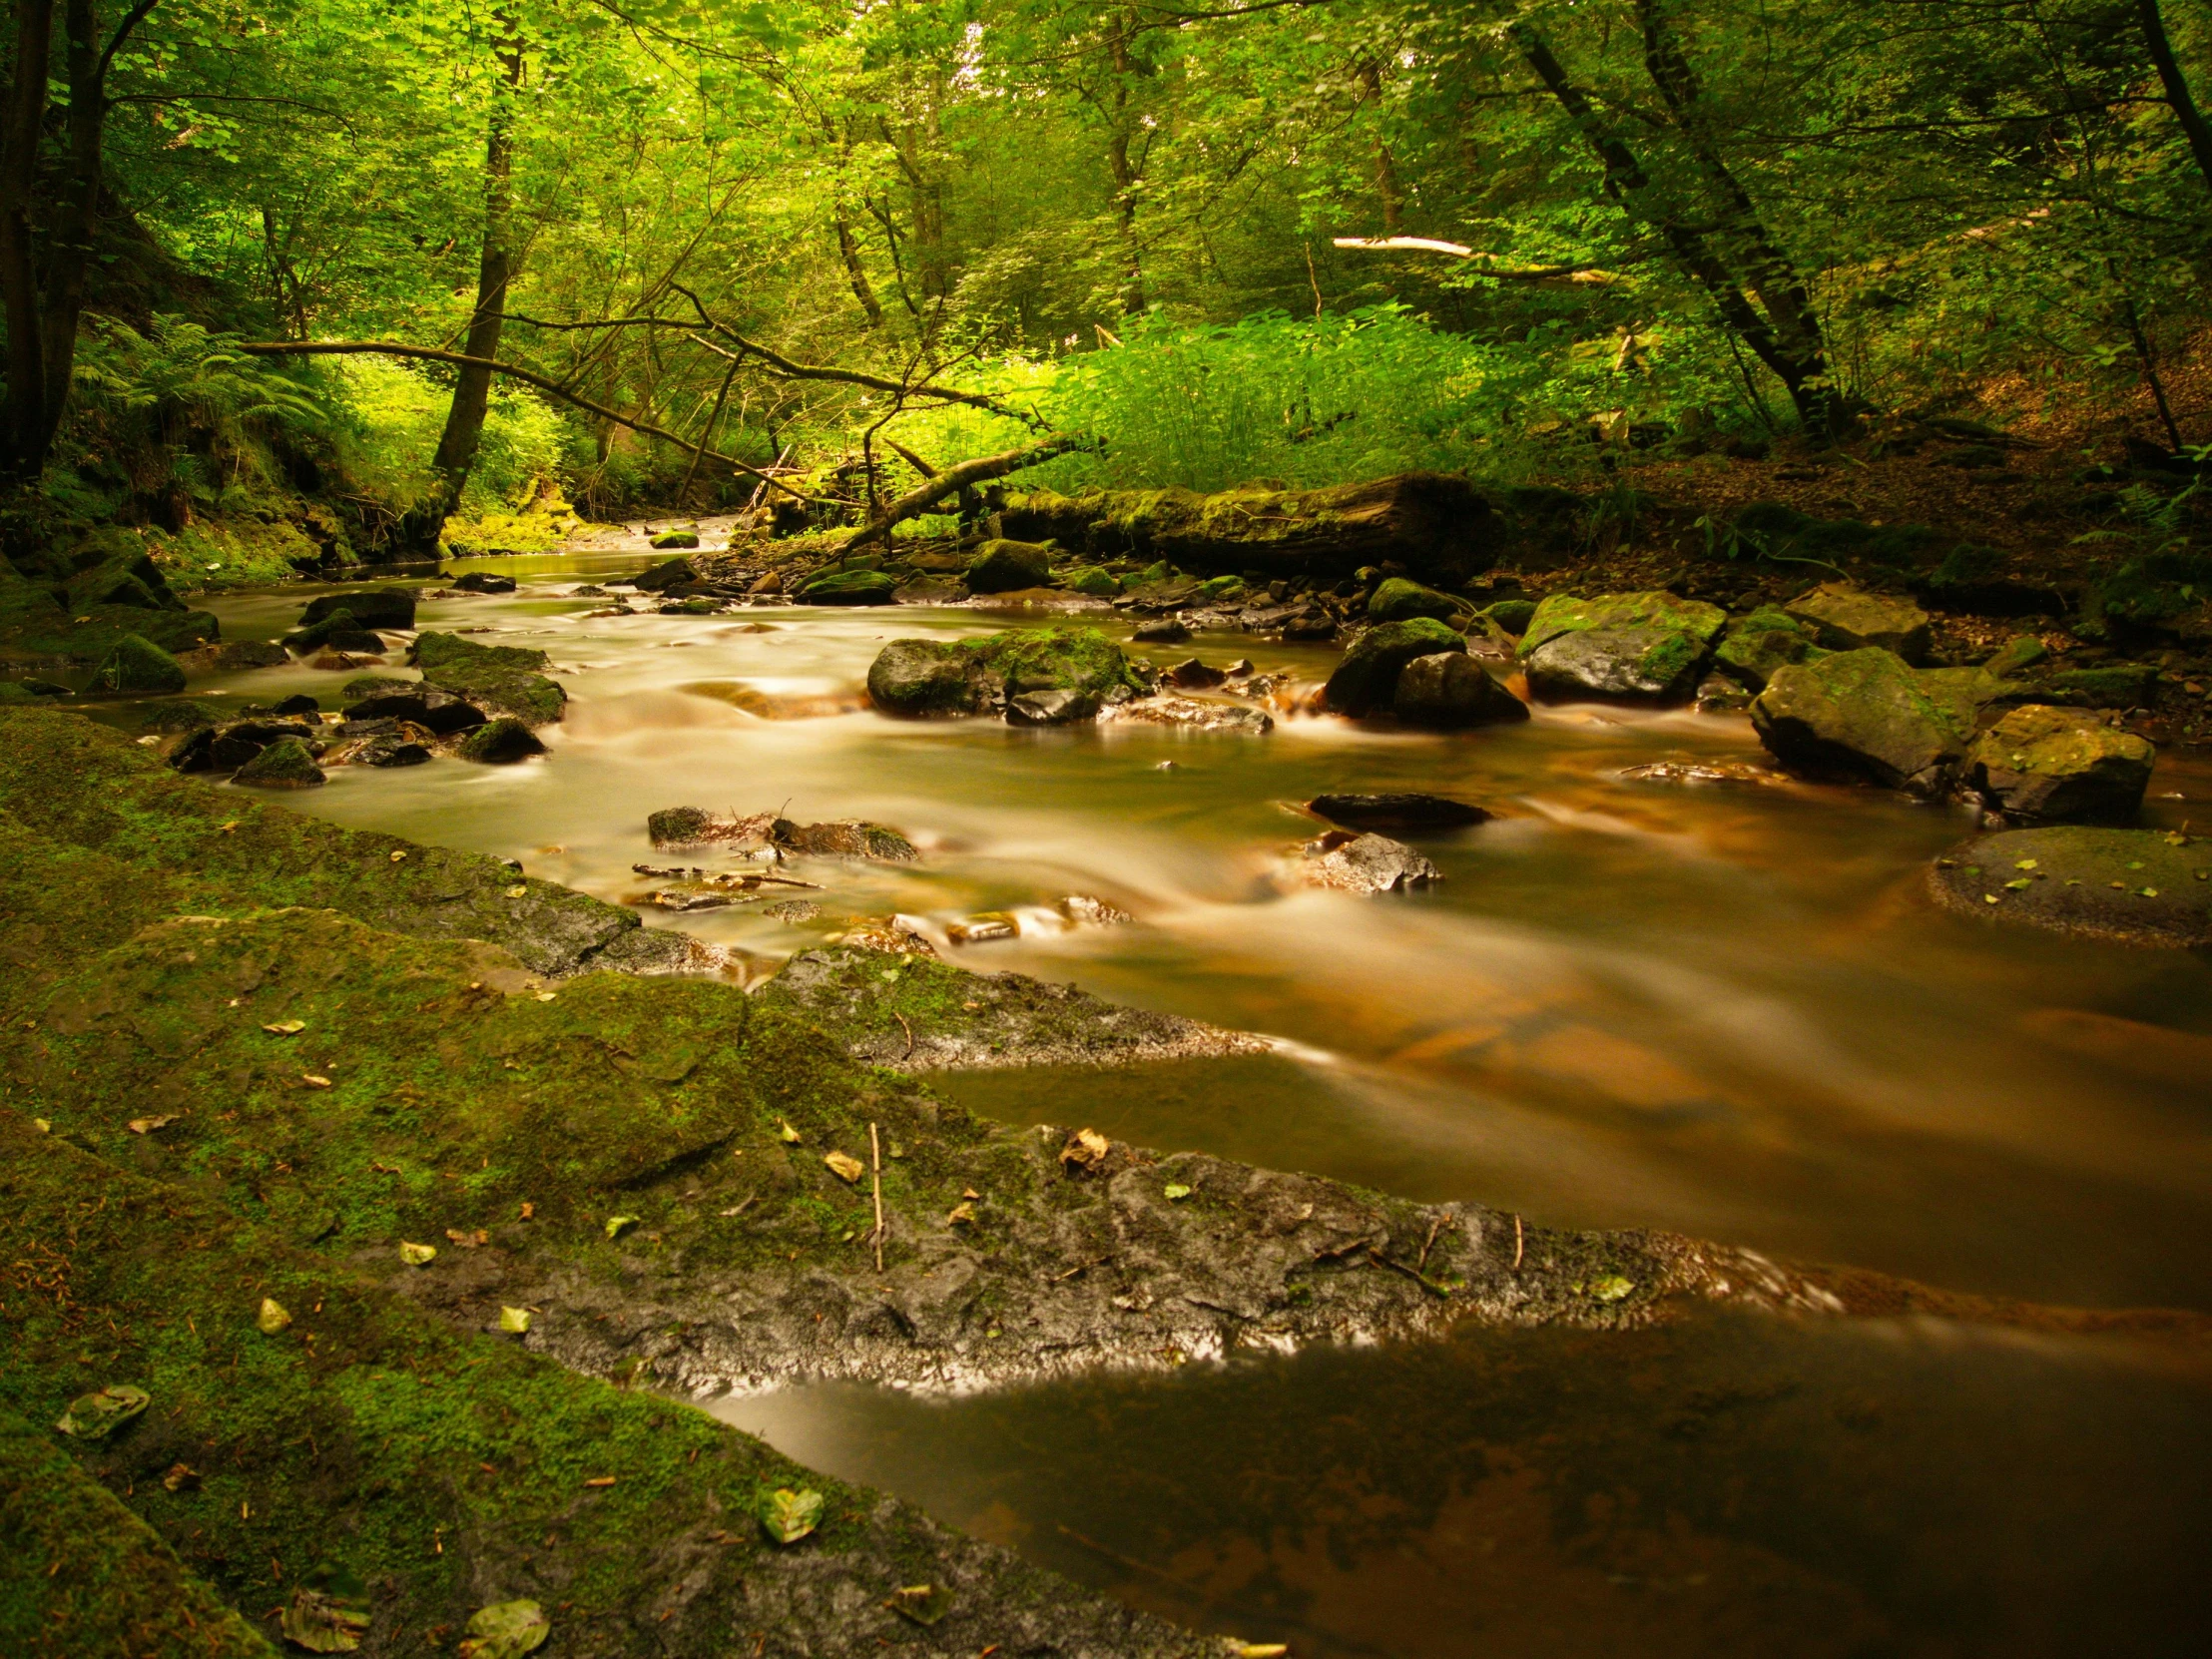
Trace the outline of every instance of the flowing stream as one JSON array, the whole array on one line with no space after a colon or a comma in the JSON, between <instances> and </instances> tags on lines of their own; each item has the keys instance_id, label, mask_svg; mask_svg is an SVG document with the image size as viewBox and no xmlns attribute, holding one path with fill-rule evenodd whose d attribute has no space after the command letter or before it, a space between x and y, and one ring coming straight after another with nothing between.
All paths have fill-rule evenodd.
<instances>
[{"instance_id":1,"label":"flowing stream","mask_svg":"<svg viewBox=\"0 0 2212 1659\"><path fill-rule=\"evenodd\" d=\"M758 904L661 917L742 952L757 973L857 917L898 911L940 928L987 909L1023 917L1019 938L943 949L963 966L1021 971L1284 1039L1275 1056L1100 1072L995 1071L932 1080L980 1112L1336 1176L1420 1199L1474 1199L1563 1225L1657 1227L1980 1293L2099 1308L2212 1308L2212 961L1967 923L1921 898L1927 859L1974 828L1964 813L1842 788L1628 781L1625 769L1656 761L1758 761L1743 717L1541 708L1527 725L1429 737L1288 718L1264 739L1125 726L1045 731L880 719L857 696L869 660L891 636L981 634L1022 620L957 608L595 617L571 588L645 563L633 552L480 561L524 584L514 596L424 601L419 625L548 650L574 701L544 764L343 770L285 804L344 823L520 858L531 872L618 901L647 887L646 813L675 805L892 824L923 848L915 866L804 865L819 915L785 920ZM2194 1537L2212 1537L2212 1369L2147 1347L1920 1322L1801 1323L1706 1314L1650 1333L1471 1332L1435 1347L1331 1352L936 1399L834 1384L727 1400L713 1408L820 1468L882 1485L1061 1571L1188 1622L1316 1655L2203 1653L2212 1631ZM1328 790L1446 793L1490 807L1497 822L1419 842L1447 879L1419 894L1371 900L1283 885L1278 868L1319 827L1296 804ZM1326 675L1335 651L1204 635L1152 654ZM2212 766L2166 759L2144 822L2212 826ZM227 638L276 637L314 589L290 588L218 600ZM340 676L293 666L195 682L246 702L307 690L335 709ZM1061 929L1049 907L1074 892L1111 900L1134 925ZM1079 618L1126 638L1118 612Z\"/></svg>"}]
</instances>

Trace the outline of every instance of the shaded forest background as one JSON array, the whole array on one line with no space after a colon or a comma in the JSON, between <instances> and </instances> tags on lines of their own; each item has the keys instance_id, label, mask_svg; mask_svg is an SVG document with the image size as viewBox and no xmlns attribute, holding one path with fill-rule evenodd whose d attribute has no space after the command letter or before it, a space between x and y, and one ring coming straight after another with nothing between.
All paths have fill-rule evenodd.
<instances>
[{"instance_id":1,"label":"shaded forest background","mask_svg":"<svg viewBox=\"0 0 2212 1659\"><path fill-rule=\"evenodd\" d=\"M319 559L372 559L443 538L454 549L545 546L579 518L784 503L817 523L899 493L927 471L1057 434L1077 441L1023 481L1212 488L1265 478L1303 486L1425 467L1506 483L1684 467L1723 494L1727 469L1805 456L1877 459L1900 431L2031 436L2081 469L2147 462L2186 478L2207 426L2195 359L2212 214L2212 141L2189 90L2212 42L2212 9L2198 0L1593 0L1424 5L1264 0L1191 7L1025 0L847 5L416 0L19 2L0 176L0 279L9 333L5 463L39 523L144 525L159 562L197 586L259 580ZM284 342L392 343L525 370L526 377L390 353L287 355Z\"/></svg>"}]
</instances>

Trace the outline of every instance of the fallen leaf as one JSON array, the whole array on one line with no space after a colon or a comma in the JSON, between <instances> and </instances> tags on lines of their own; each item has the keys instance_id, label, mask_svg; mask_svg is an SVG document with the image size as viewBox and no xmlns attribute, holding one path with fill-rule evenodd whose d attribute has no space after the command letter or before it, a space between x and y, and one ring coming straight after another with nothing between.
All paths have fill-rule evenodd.
<instances>
[{"instance_id":1,"label":"fallen leaf","mask_svg":"<svg viewBox=\"0 0 2212 1659\"><path fill-rule=\"evenodd\" d=\"M1231 1647L1235 1659L1281 1659L1289 1653L1288 1645L1277 1643L1248 1643L1232 1640Z\"/></svg>"},{"instance_id":2,"label":"fallen leaf","mask_svg":"<svg viewBox=\"0 0 2212 1659\"><path fill-rule=\"evenodd\" d=\"M556 993L549 990L536 993L536 1000L542 1003L551 1001L556 999Z\"/></svg>"},{"instance_id":3,"label":"fallen leaf","mask_svg":"<svg viewBox=\"0 0 2212 1659\"><path fill-rule=\"evenodd\" d=\"M37 1133L44 1134L51 1133L52 1126L51 1121L43 1118L34 1118L32 1122Z\"/></svg>"},{"instance_id":4,"label":"fallen leaf","mask_svg":"<svg viewBox=\"0 0 2212 1659\"><path fill-rule=\"evenodd\" d=\"M310 1088L325 1089L332 1086L332 1082L328 1077L317 1074L302 1074L301 1081Z\"/></svg>"},{"instance_id":5,"label":"fallen leaf","mask_svg":"<svg viewBox=\"0 0 2212 1659\"><path fill-rule=\"evenodd\" d=\"M2022 870L2033 870L2037 868L2039 861L2034 858L2025 858L2016 861L2015 868Z\"/></svg>"},{"instance_id":6,"label":"fallen leaf","mask_svg":"<svg viewBox=\"0 0 2212 1659\"><path fill-rule=\"evenodd\" d=\"M781 1139L788 1144L798 1144L802 1139L801 1133L786 1120L782 1122L780 1132Z\"/></svg>"},{"instance_id":7,"label":"fallen leaf","mask_svg":"<svg viewBox=\"0 0 2212 1659\"><path fill-rule=\"evenodd\" d=\"M438 1250L433 1246L402 1241L399 1247L400 1256L403 1263L410 1266L420 1267L426 1265L436 1257Z\"/></svg>"},{"instance_id":8,"label":"fallen leaf","mask_svg":"<svg viewBox=\"0 0 2212 1659\"><path fill-rule=\"evenodd\" d=\"M525 1221L533 1219L534 1215L534 1202L525 1201L520 1204L519 1219Z\"/></svg>"},{"instance_id":9,"label":"fallen leaf","mask_svg":"<svg viewBox=\"0 0 2212 1659\"><path fill-rule=\"evenodd\" d=\"M953 1598L948 1588L930 1583L897 1588L884 1605L914 1623L927 1627L939 1623L951 1609Z\"/></svg>"},{"instance_id":10,"label":"fallen leaf","mask_svg":"<svg viewBox=\"0 0 2212 1659\"><path fill-rule=\"evenodd\" d=\"M465 1249L474 1249L488 1242L488 1233L482 1230L472 1233L456 1229L446 1229L445 1234L449 1241Z\"/></svg>"},{"instance_id":11,"label":"fallen leaf","mask_svg":"<svg viewBox=\"0 0 2212 1659\"><path fill-rule=\"evenodd\" d=\"M760 1517L765 1530L778 1542L787 1545L798 1541L816 1530L826 1500L821 1493L810 1488L795 1490L779 1488L764 1499Z\"/></svg>"},{"instance_id":12,"label":"fallen leaf","mask_svg":"<svg viewBox=\"0 0 2212 1659\"><path fill-rule=\"evenodd\" d=\"M202 1476L183 1462L177 1462L162 1477L162 1486L172 1493L199 1488Z\"/></svg>"},{"instance_id":13,"label":"fallen leaf","mask_svg":"<svg viewBox=\"0 0 2212 1659\"><path fill-rule=\"evenodd\" d=\"M526 896L528 891L527 885L519 883L506 888L506 896L513 898L518 898Z\"/></svg>"},{"instance_id":14,"label":"fallen leaf","mask_svg":"<svg viewBox=\"0 0 2212 1659\"><path fill-rule=\"evenodd\" d=\"M974 1205L969 1202L963 1202L948 1213L947 1224L954 1226L973 1223L976 1219Z\"/></svg>"},{"instance_id":15,"label":"fallen leaf","mask_svg":"<svg viewBox=\"0 0 2212 1659\"><path fill-rule=\"evenodd\" d=\"M1619 1275L1609 1275L1597 1279L1588 1286L1588 1293L1592 1299L1604 1303L1618 1302L1633 1294L1636 1287L1632 1281Z\"/></svg>"},{"instance_id":16,"label":"fallen leaf","mask_svg":"<svg viewBox=\"0 0 2212 1659\"><path fill-rule=\"evenodd\" d=\"M263 1029L270 1033L279 1035L293 1035L305 1028L305 1022L296 1018L282 1021L264 1024Z\"/></svg>"},{"instance_id":17,"label":"fallen leaf","mask_svg":"<svg viewBox=\"0 0 2212 1659\"><path fill-rule=\"evenodd\" d=\"M1177 1201L1185 1199L1192 1195L1193 1189L1188 1185L1177 1183L1168 1183L1164 1189L1165 1196L1171 1201Z\"/></svg>"},{"instance_id":18,"label":"fallen leaf","mask_svg":"<svg viewBox=\"0 0 2212 1659\"><path fill-rule=\"evenodd\" d=\"M855 1184L865 1172L864 1167L857 1159L841 1151L833 1151L825 1155L824 1162L832 1173L848 1184Z\"/></svg>"},{"instance_id":19,"label":"fallen leaf","mask_svg":"<svg viewBox=\"0 0 2212 1659\"><path fill-rule=\"evenodd\" d=\"M161 1129L178 1120L181 1114L164 1114L130 1120L127 1127L131 1133L142 1135Z\"/></svg>"},{"instance_id":20,"label":"fallen leaf","mask_svg":"<svg viewBox=\"0 0 2212 1659\"><path fill-rule=\"evenodd\" d=\"M284 1609L279 1626L284 1637L297 1646L317 1654L357 1651L372 1619L365 1587L348 1573L322 1568L301 1581Z\"/></svg>"},{"instance_id":21,"label":"fallen leaf","mask_svg":"<svg viewBox=\"0 0 2212 1659\"><path fill-rule=\"evenodd\" d=\"M2031 882L2028 878L2022 877L2004 883L2005 887L2010 890L2023 890L2030 886Z\"/></svg>"},{"instance_id":22,"label":"fallen leaf","mask_svg":"<svg viewBox=\"0 0 2212 1659\"><path fill-rule=\"evenodd\" d=\"M292 1317L282 1306L273 1299L265 1297L261 1303L257 1318L257 1326L265 1335L275 1335L292 1324Z\"/></svg>"},{"instance_id":23,"label":"fallen leaf","mask_svg":"<svg viewBox=\"0 0 2212 1659\"><path fill-rule=\"evenodd\" d=\"M617 1484L618 1477L610 1475L588 1478L582 1483L589 1488L602 1488L611 1487Z\"/></svg>"},{"instance_id":24,"label":"fallen leaf","mask_svg":"<svg viewBox=\"0 0 2212 1659\"><path fill-rule=\"evenodd\" d=\"M531 1315L528 1309L502 1306L497 1327L503 1333L521 1335L529 1330Z\"/></svg>"},{"instance_id":25,"label":"fallen leaf","mask_svg":"<svg viewBox=\"0 0 2212 1659\"><path fill-rule=\"evenodd\" d=\"M603 1227L604 1236L611 1241L616 1239L629 1229L637 1225L640 1218L633 1215L616 1215L608 1218Z\"/></svg>"},{"instance_id":26,"label":"fallen leaf","mask_svg":"<svg viewBox=\"0 0 2212 1659\"><path fill-rule=\"evenodd\" d=\"M389 853L389 861L396 863L402 861L406 858L407 854L404 850L396 849Z\"/></svg>"},{"instance_id":27,"label":"fallen leaf","mask_svg":"<svg viewBox=\"0 0 2212 1659\"><path fill-rule=\"evenodd\" d=\"M458 1646L459 1659L518 1659L542 1646L550 1634L550 1619L535 1600L519 1599L481 1607L468 1621L466 1638Z\"/></svg>"},{"instance_id":28,"label":"fallen leaf","mask_svg":"<svg viewBox=\"0 0 2212 1659\"><path fill-rule=\"evenodd\" d=\"M1062 1148L1058 1158L1063 1165L1084 1169L1094 1168L1104 1160L1110 1151L1111 1141L1094 1129L1085 1128L1078 1131Z\"/></svg>"},{"instance_id":29,"label":"fallen leaf","mask_svg":"<svg viewBox=\"0 0 2212 1659\"><path fill-rule=\"evenodd\" d=\"M82 1439L97 1440L106 1438L122 1425L145 1410L151 1398L144 1389L128 1384L111 1384L75 1399L54 1426L61 1432Z\"/></svg>"}]
</instances>

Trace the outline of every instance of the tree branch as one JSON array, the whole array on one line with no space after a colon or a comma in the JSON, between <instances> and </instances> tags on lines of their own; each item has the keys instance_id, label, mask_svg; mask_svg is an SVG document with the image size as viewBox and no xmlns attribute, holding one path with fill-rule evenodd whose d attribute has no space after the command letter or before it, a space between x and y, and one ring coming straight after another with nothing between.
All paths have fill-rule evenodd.
<instances>
[{"instance_id":1,"label":"tree branch","mask_svg":"<svg viewBox=\"0 0 2212 1659\"><path fill-rule=\"evenodd\" d=\"M963 489L1041 463L1071 451L1096 447L1094 440L1060 437L1021 449L975 458L935 473L914 490L892 501L844 543L840 553L849 554L873 540L886 538L893 526Z\"/></svg>"}]
</instances>

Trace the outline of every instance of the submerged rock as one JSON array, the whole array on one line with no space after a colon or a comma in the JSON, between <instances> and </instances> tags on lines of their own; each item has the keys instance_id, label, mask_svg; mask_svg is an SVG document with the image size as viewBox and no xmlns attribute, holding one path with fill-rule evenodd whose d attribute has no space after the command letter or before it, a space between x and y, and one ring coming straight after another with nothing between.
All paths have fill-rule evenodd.
<instances>
[{"instance_id":1,"label":"submerged rock","mask_svg":"<svg viewBox=\"0 0 2212 1659\"><path fill-rule=\"evenodd\" d=\"M1913 667L1925 664L1930 644L1931 617L1911 600L1867 593L1850 584L1838 582L1823 585L1783 607L1788 615L1815 628L1819 645L1832 650L1849 651L1873 647L1891 651Z\"/></svg>"},{"instance_id":2,"label":"submerged rock","mask_svg":"<svg viewBox=\"0 0 2212 1659\"><path fill-rule=\"evenodd\" d=\"M2155 763L2155 749L2145 739L2111 728L2090 712L2031 705L2013 709L1976 739L1968 759L1970 784L1990 806L2012 816L2058 822L2123 825L2135 819Z\"/></svg>"},{"instance_id":3,"label":"submerged rock","mask_svg":"<svg viewBox=\"0 0 2212 1659\"><path fill-rule=\"evenodd\" d=\"M485 724L486 714L469 702L426 683L370 675L350 681L340 690L348 719L398 719L416 724L436 735L447 736Z\"/></svg>"},{"instance_id":4,"label":"submerged rock","mask_svg":"<svg viewBox=\"0 0 2212 1659\"><path fill-rule=\"evenodd\" d=\"M451 585L454 589L462 592L491 595L517 592L517 582L511 577L481 572L468 572L456 579Z\"/></svg>"},{"instance_id":5,"label":"submerged rock","mask_svg":"<svg viewBox=\"0 0 2212 1659\"><path fill-rule=\"evenodd\" d=\"M1050 581L1050 560L1052 548L1047 544L1004 539L985 541L966 568L965 577L968 588L978 594L996 594L1044 586Z\"/></svg>"},{"instance_id":6,"label":"submerged rock","mask_svg":"<svg viewBox=\"0 0 2212 1659\"><path fill-rule=\"evenodd\" d=\"M1109 722L1157 725L1195 731L1257 737L1269 734L1274 728L1274 718L1263 710L1226 700L1158 696L1149 698L1137 698L1106 710L1101 718Z\"/></svg>"},{"instance_id":7,"label":"submerged rock","mask_svg":"<svg viewBox=\"0 0 2212 1659\"><path fill-rule=\"evenodd\" d=\"M118 641L96 670L90 690L113 695L177 695L185 691L187 680L184 669L168 651L141 636L128 634Z\"/></svg>"},{"instance_id":8,"label":"submerged rock","mask_svg":"<svg viewBox=\"0 0 2212 1659\"><path fill-rule=\"evenodd\" d=\"M1466 640L1445 624L1430 618L1417 618L1410 621L1381 624L1358 635L1325 686L1323 704L1332 712L1360 719L1391 706L1400 674L1407 664L1423 656L1444 653L1465 654Z\"/></svg>"},{"instance_id":9,"label":"submerged rock","mask_svg":"<svg viewBox=\"0 0 2212 1659\"><path fill-rule=\"evenodd\" d=\"M1443 878L1435 865L1415 849L1379 834L1332 830L1307 845L1299 874L1311 885L1366 894L1404 890Z\"/></svg>"},{"instance_id":10,"label":"submerged rock","mask_svg":"<svg viewBox=\"0 0 2212 1659\"><path fill-rule=\"evenodd\" d=\"M1399 674L1391 705L1397 719L1406 725L1435 729L1456 729L1527 721L1530 709L1466 654L1445 652L1418 657L1407 663Z\"/></svg>"},{"instance_id":11,"label":"submerged rock","mask_svg":"<svg viewBox=\"0 0 2212 1659\"><path fill-rule=\"evenodd\" d=\"M307 655L327 650L343 654L376 656L387 649L379 635L343 607L326 612L317 620L283 636L281 643L288 652Z\"/></svg>"},{"instance_id":12,"label":"submerged rock","mask_svg":"<svg viewBox=\"0 0 2212 1659\"><path fill-rule=\"evenodd\" d=\"M1959 698L1942 696L1893 652L1868 647L1778 669L1750 710L1759 739L1788 769L1814 777L1859 779L1924 795L1940 792L1965 754L1971 726L1970 707L1962 720Z\"/></svg>"},{"instance_id":13,"label":"submerged rock","mask_svg":"<svg viewBox=\"0 0 2212 1659\"><path fill-rule=\"evenodd\" d=\"M305 744L296 738L285 737L274 742L262 749L235 774L233 782L241 786L262 789L300 789L320 786L327 780Z\"/></svg>"},{"instance_id":14,"label":"submerged rock","mask_svg":"<svg viewBox=\"0 0 2212 1659\"><path fill-rule=\"evenodd\" d=\"M698 549L701 544L700 535L691 531L668 531L650 538L649 545L657 550Z\"/></svg>"},{"instance_id":15,"label":"submerged rock","mask_svg":"<svg viewBox=\"0 0 2212 1659\"><path fill-rule=\"evenodd\" d=\"M1936 860L1929 876L1934 897L1946 908L1998 922L2029 925L2065 933L2153 947L2198 948L2212 945L2212 839L2156 830L2065 826L2008 830L1976 837Z\"/></svg>"},{"instance_id":16,"label":"submerged rock","mask_svg":"<svg viewBox=\"0 0 2212 1659\"><path fill-rule=\"evenodd\" d=\"M432 631L419 634L412 654L426 685L460 699L492 716L507 716L533 727L557 722L564 716L567 693L542 672L550 665L544 651L528 648L483 646L451 634Z\"/></svg>"},{"instance_id":17,"label":"submerged rock","mask_svg":"<svg viewBox=\"0 0 2212 1659\"><path fill-rule=\"evenodd\" d=\"M503 717L470 729L462 739L457 752L462 760L484 765L511 765L546 754L546 748L524 721Z\"/></svg>"},{"instance_id":18,"label":"submerged rock","mask_svg":"<svg viewBox=\"0 0 2212 1659\"><path fill-rule=\"evenodd\" d=\"M1181 620L1170 617L1143 622L1133 632L1133 641L1142 644L1178 644L1187 642L1192 636L1191 631Z\"/></svg>"},{"instance_id":19,"label":"submerged rock","mask_svg":"<svg viewBox=\"0 0 2212 1659\"><path fill-rule=\"evenodd\" d=\"M1305 803L1308 812L1357 830L1394 830L1404 831L1453 830L1489 822L1495 815L1478 806L1446 797L1414 793L1386 793L1379 794L1324 794Z\"/></svg>"},{"instance_id":20,"label":"submerged rock","mask_svg":"<svg viewBox=\"0 0 2212 1659\"><path fill-rule=\"evenodd\" d=\"M895 604L896 582L889 574L875 570L843 570L817 576L803 586L796 597L801 604L830 606L862 606Z\"/></svg>"}]
</instances>

